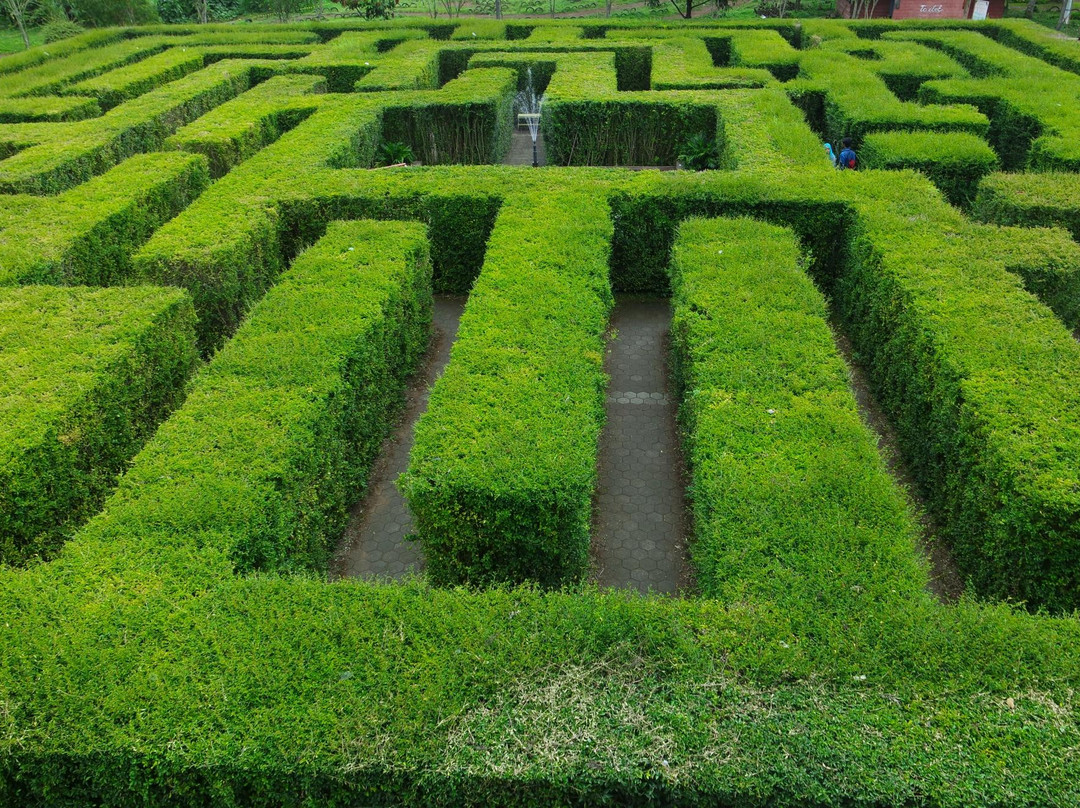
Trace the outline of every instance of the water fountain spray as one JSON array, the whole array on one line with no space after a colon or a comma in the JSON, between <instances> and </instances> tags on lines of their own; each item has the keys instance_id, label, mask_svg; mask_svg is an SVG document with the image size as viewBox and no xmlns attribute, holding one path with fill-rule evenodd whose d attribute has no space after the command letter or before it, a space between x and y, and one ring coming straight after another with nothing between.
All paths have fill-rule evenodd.
<instances>
[{"instance_id":1,"label":"water fountain spray","mask_svg":"<svg viewBox=\"0 0 1080 808\"><path fill-rule=\"evenodd\" d=\"M515 98L515 108L519 114L523 114L531 137L533 149L533 168L538 167L537 142L540 125L540 118L544 101L544 96L537 97L534 86L531 66L527 70L527 81L525 89L518 92Z\"/></svg>"}]
</instances>

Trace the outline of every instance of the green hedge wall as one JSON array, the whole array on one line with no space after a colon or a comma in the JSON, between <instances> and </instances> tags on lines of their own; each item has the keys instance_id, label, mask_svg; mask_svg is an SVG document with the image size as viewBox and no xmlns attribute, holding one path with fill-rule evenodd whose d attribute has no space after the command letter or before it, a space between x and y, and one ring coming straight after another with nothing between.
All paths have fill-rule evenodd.
<instances>
[{"instance_id":1,"label":"green hedge wall","mask_svg":"<svg viewBox=\"0 0 1080 808\"><path fill-rule=\"evenodd\" d=\"M963 102L978 105L991 120L989 139L1007 171L1029 167L1038 171L1080 171L1080 126L1074 113L1074 98L1080 90L1080 77L1054 68L1044 62L973 32L928 31L924 32L892 32L885 35L891 39L914 40L940 49L965 65L975 78L929 82L920 89L920 99L933 102Z\"/></svg>"},{"instance_id":2,"label":"green hedge wall","mask_svg":"<svg viewBox=\"0 0 1080 808\"><path fill-rule=\"evenodd\" d=\"M964 133L895 132L869 134L864 140L858 154L864 168L899 169L911 168L926 174L942 192L950 203L966 209L973 201L981 179L997 167L998 161L996 154L983 139Z\"/></svg>"},{"instance_id":3,"label":"green hedge wall","mask_svg":"<svg viewBox=\"0 0 1080 808\"><path fill-rule=\"evenodd\" d=\"M502 207L491 235L483 268L469 298L447 370L433 388L428 409L418 423L408 469L399 484L411 508L431 579L441 584L535 581L549 587L578 579L586 569L597 447L604 416L603 338L612 301L607 275L611 223L605 199L587 201L555 191L520 197Z\"/></svg>"},{"instance_id":4,"label":"green hedge wall","mask_svg":"<svg viewBox=\"0 0 1080 808\"><path fill-rule=\"evenodd\" d=\"M852 137L858 146L866 135L872 132L898 130L922 130L964 132L984 137L989 129L989 120L970 104L934 105L921 105L898 100L879 76L865 66L865 62L847 54L817 49L803 53L800 62L799 78L787 85L788 92L816 123L823 137L834 144L844 136ZM821 113L815 113L812 104L818 94L823 98Z\"/></svg>"},{"instance_id":5,"label":"green hedge wall","mask_svg":"<svg viewBox=\"0 0 1080 808\"><path fill-rule=\"evenodd\" d=\"M410 145L416 158L427 165L460 163L469 164L500 163L509 150L513 121L512 108L518 82L517 73L504 67L471 70L469 76L449 82L426 103L412 101L403 106L391 105L384 111L382 140L392 142L403 142Z\"/></svg>"},{"instance_id":6,"label":"green hedge wall","mask_svg":"<svg viewBox=\"0 0 1080 808\"><path fill-rule=\"evenodd\" d=\"M816 280L828 291L841 267L845 248L843 234L849 216L843 205L827 201L807 187L801 188L785 174L784 183L793 191L788 200L763 201L755 188L733 182L721 190L711 192L699 187L695 176L681 177L682 187L672 182L639 190L632 188L613 192L610 199L616 228L612 244L611 282L617 292L668 294L670 287L666 271L678 222L696 216L729 216L750 215L792 227L813 256L810 268Z\"/></svg>"},{"instance_id":7,"label":"green hedge wall","mask_svg":"<svg viewBox=\"0 0 1080 808\"><path fill-rule=\"evenodd\" d=\"M135 154L157 150L176 129L249 89L257 63L224 61L127 102L101 117L83 121L58 129L46 124L37 125L40 137L32 137L33 144L0 163L0 193L58 194L90 179Z\"/></svg>"},{"instance_id":8,"label":"green hedge wall","mask_svg":"<svg viewBox=\"0 0 1080 808\"><path fill-rule=\"evenodd\" d=\"M238 333L197 378L183 407L168 421L135 460L104 512L83 530L80 540L121 545L130 541L159 547L193 543L228 555L237 570L323 569L344 524L347 508L361 497L369 468L403 400L404 382L426 347L431 303L430 264L423 229L413 223L335 222L316 246L302 254L253 310Z\"/></svg>"},{"instance_id":9,"label":"green hedge wall","mask_svg":"<svg viewBox=\"0 0 1080 808\"><path fill-rule=\"evenodd\" d=\"M122 103L201 69L206 65L203 51L197 49L179 48L170 48L162 52L130 65L68 85L59 91L61 95L86 96L95 98L103 109L108 110Z\"/></svg>"},{"instance_id":10,"label":"green hedge wall","mask_svg":"<svg viewBox=\"0 0 1080 808\"><path fill-rule=\"evenodd\" d=\"M684 221L679 227L671 262L673 319L671 332L675 379L681 395L680 420L684 430L695 525L692 553L702 594L730 603L749 597L789 598L808 607L822 600L843 611L845 601L855 610L861 597L888 600L916 598L926 587L926 570L917 560L914 521L903 496L886 471L873 435L861 421L848 382L848 370L838 353L826 317L825 299L802 269L801 249L792 231L750 219Z\"/></svg>"},{"instance_id":11,"label":"green hedge wall","mask_svg":"<svg viewBox=\"0 0 1080 808\"><path fill-rule=\"evenodd\" d=\"M0 123L46 122L53 121L74 121L94 117L101 114L101 108L95 100L88 98L75 98L50 96L43 98L0 98Z\"/></svg>"},{"instance_id":12,"label":"green hedge wall","mask_svg":"<svg viewBox=\"0 0 1080 808\"><path fill-rule=\"evenodd\" d=\"M98 509L122 468L173 407L182 400L184 382L195 366L194 311L184 292L147 287L99 290L35 286L0 290L0 486L0 562L19 565L34 556L53 557L70 532Z\"/></svg>"},{"instance_id":13,"label":"green hedge wall","mask_svg":"<svg viewBox=\"0 0 1080 808\"><path fill-rule=\"evenodd\" d=\"M114 38L108 38L95 44L109 47L86 47L71 51L59 58L41 61L35 65L26 69L0 74L0 96L8 97L46 96L52 94L65 85L99 75L103 73L150 57L166 49L170 43L164 37L148 36L112 41L121 37L114 34ZM51 45L41 50L48 51Z\"/></svg>"},{"instance_id":14,"label":"green hedge wall","mask_svg":"<svg viewBox=\"0 0 1080 808\"><path fill-rule=\"evenodd\" d=\"M246 164L258 179L232 171L214 185L184 217L162 226L134 259L134 277L143 282L181 286L190 291L199 317L199 341L204 353L214 350L235 330L245 311L261 296L281 270L287 257L282 251L282 221L273 199L288 182L308 183L314 172L328 165L346 167L371 164L381 118L365 96L359 96L348 104L317 111L275 143L277 150L265 149Z\"/></svg>"},{"instance_id":15,"label":"green hedge wall","mask_svg":"<svg viewBox=\"0 0 1080 808\"><path fill-rule=\"evenodd\" d=\"M275 547L270 521L333 511L334 481L249 508L228 497L236 474L220 490L203 487L183 517L212 525L204 532L157 520L172 491L157 475L117 499L51 562L0 573L0 803L18 805L635 804L829 806L1068 806L1080 801L1075 694L1080 678L1080 629L1074 616L1052 618L966 598L945 609L917 590L901 542L789 553L778 530L770 565L718 566L717 585L744 595L725 600L658 600L578 588L569 591L440 589L417 582L388 586L278 574L234 575L237 564ZM1046 492L1073 473L1077 370L1065 330L1005 268L1067 319L1070 257L1060 233L974 226L917 175L905 172L831 172L771 89L752 109L735 97L703 102L720 110L732 171L668 174L578 168L537 172L494 166L363 172L377 140L386 99L363 93L320 96L310 118L231 169L143 251L177 277L202 278L234 307L218 320L218 340L294 252L322 234L327 219L365 215L427 221L456 285L472 282L496 211L550 218L540 206L524 212L515 201L555 195L564 220L607 203L613 231L612 283L662 290L675 229L685 217L750 214L792 227L806 252L806 267L834 300L876 289L875 310L886 315L862 352L899 330L895 363L884 349L875 368L880 390L898 389L913 372L916 395L888 397L917 444L929 433L937 449L1017 480L1006 500L971 505L1014 525L1052 500ZM1070 580L1039 579L1045 569L1072 564L1065 550L1038 560L1049 544L987 531L996 575L1068 592ZM260 404L232 395L207 415L256 449L234 461L258 473L271 428L244 420L249 403L260 414L288 404L274 387ZM376 39L369 79L437 82L438 62L423 39L382 52ZM844 21L743 23L822 50L840 35L867 46ZM581 28L583 46L649 47L632 20ZM919 409L937 390L956 394L959 427L949 434ZM411 20L374 26L388 41L404 30L446 39L468 26ZM562 230L521 227L519 245L528 255L561 248ZM303 468L319 441L285 424L276 436ZM333 20L285 29L331 37L364 26L359 20ZM720 319L746 314L767 314L769 301L727 299ZM185 460L205 481L230 444ZM588 319L559 311L550 320L570 334ZM753 123L758 152L739 146L742 122ZM5 127L0 153L13 159L18 148ZM732 27L711 22L699 30L719 39ZM291 545L282 567L309 565ZM790 266L792 243L787 235L776 266ZM599 76L612 96L625 74ZM525 282L508 271L494 276L500 287ZM4 209L42 202L11 195ZM695 29L662 25L674 40ZM333 373L320 364L312 389ZM799 322L820 336L819 318ZM476 285L491 300L494 280ZM801 500L790 513L816 512ZM289 70L285 61L255 71ZM963 307L946 318L935 307ZM1027 450L1050 445L1060 456ZM803 348L779 337L776 348ZM807 352L826 345L806 337ZM870 508L867 522L889 516ZM201 32L226 37L222 25Z\"/></svg>"},{"instance_id":16,"label":"green hedge wall","mask_svg":"<svg viewBox=\"0 0 1080 808\"><path fill-rule=\"evenodd\" d=\"M552 102L546 108L543 120L545 149L549 163L559 165L637 166L674 165L680 145L695 135L715 136L717 129L717 116L714 108L693 102L677 101L662 103L642 97L634 100L563 103Z\"/></svg>"},{"instance_id":17,"label":"green hedge wall","mask_svg":"<svg viewBox=\"0 0 1080 808\"><path fill-rule=\"evenodd\" d=\"M1076 174L1049 173L1045 174L994 174L984 179L979 187L973 211L974 215L984 221L1001 224L1062 226L1068 229L1076 240L1080 242L1080 178Z\"/></svg>"},{"instance_id":18,"label":"green hedge wall","mask_svg":"<svg viewBox=\"0 0 1080 808\"><path fill-rule=\"evenodd\" d=\"M327 91L325 81L320 77L298 76L276 76L216 108L179 130L165 142L165 146L202 154L208 158L211 177L220 178L236 165L254 154L292 128L314 111L317 103L309 96Z\"/></svg>"},{"instance_id":19,"label":"green hedge wall","mask_svg":"<svg viewBox=\"0 0 1080 808\"><path fill-rule=\"evenodd\" d=\"M0 285L39 283L56 284L110 285L129 280L133 253L163 224L189 205L209 184L205 161L201 156L156 153L132 157L107 173L54 198L0 197Z\"/></svg>"},{"instance_id":20,"label":"green hedge wall","mask_svg":"<svg viewBox=\"0 0 1080 808\"><path fill-rule=\"evenodd\" d=\"M1031 605L1068 610L1080 605L1080 517L1080 429L1077 421L1079 388L1070 380L1080 373L1080 347L1052 313L1023 290L978 232L934 236L916 213L921 207L916 196L888 207L870 201L855 203L861 217L849 236L851 263L834 292L847 331L868 365L883 407L891 414L912 467L963 572L982 595L1023 599ZM868 172L857 177L859 184L881 182Z\"/></svg>"}]
</instances>

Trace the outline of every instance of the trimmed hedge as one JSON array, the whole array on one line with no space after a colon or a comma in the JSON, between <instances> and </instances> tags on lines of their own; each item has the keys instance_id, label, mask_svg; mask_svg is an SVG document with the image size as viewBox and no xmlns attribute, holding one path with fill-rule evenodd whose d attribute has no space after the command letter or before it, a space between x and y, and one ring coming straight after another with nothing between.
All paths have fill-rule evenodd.
<instances>
[{"instance_id":1,"label":"trimmed hedge","mask_svg":"<svg viewBox=\"0 0 1080 808\"><path fill-rule=\"evenodd\" d=\"M184 382L195 366L194 313L189 298L180 291L147 287L126 289L64 289L36 286L0 290L0 471L0 563L20 564L35 556L48 559L57 553L67 534L98 509L125 464L182 397Z\"/></svg>"},{"instance_id":2,"label":"trimmed hedge","mask_svg":"<svg viewBox=\"0 0 1080 808\"><path fill-rule=\"evenodd\" d=\"M916 101L920 87L927 81L946 78L966 78L969 74L959 63L941 51L911 41L903 42L844 38L830 40L822 44L824 52L843 52L859 59L861 67L880 76L889 90L902 101Z\"/></svg>"},{"instance_id":3,"label":"trimmed hedge","mask_svg":"<svg viewBox=\"0 0 1080 808\"><path fill-rule=\"evenodd\" d=\"M373 92L395 90L435 89L440 86L440 56L425 40L405 42L365 67L372 67L371 72L366 74L354 84L357 92Z\"/></svg>"},{"instance_id":4,"label":"trimmed hedge","mask_svg":"<svg viewBox=\"0 0 1080 808\"><path fill-rule=\"evenodd\" d=\"M719 121L723 132L720 149L723 168L748 170L771 170L823 168L830 164L820 141L809 127L800 111L792 105L784 91L778 88L767 88L759 90L716 92L715 99Z\"/></svg>"},{"instance_id":5,"label":"trimmed hedge","mask_svg":"<svg viewBox=\"0 0 1080 808\"><path fill-rule=\"evenodd\" d=\"M203 52L199 50L173 47L135 63L67 86L59 94L66 95L87 96L96 98L103 109L108 109L203 68L205 64Z\"/></svg>"},{"instance_id":6,"label":"trimmed hedge","mask_svg":"<svg viewBox=\"0 0 1080 808\"><path fill-rule=\"evenodd\" d=\"M48 96L43 98L8 98L0 99L0 123L43 122L75 121L97 116L101 114L101 108L95 100L90 98Z\"/></svg>"},{"instance_id":7,"label":"trimmed hedge","mask_svg":"<svg viewBox=\"0 0 1080 808\"><path fill-rule=\"evenodd\" d=\"M189 205L210 184L205 161L201 156L157 153L134 156L105 174L51 199L20 196L0 196L0 286L15 284L104 285L123 283L131 277L132 254L163 224Z\"/></svg>"},{"instance_id":8,"label":"trimmed hedge","mask_svg":"<svg viewBox=\"0 0 1080 808\"><path fill-rule=\"evenodd\" d=\"M580 578L586 570L598 441L604 418L603 340L612 300L607 274L612 227L606 202L552 192L520 196L503 204L490 238L484 264L465 309L448 368L432 390L428 410L419 421L407 471L398 483L414 515L430 578L441 585L534 582L551 588Z\"/></svg>"},{"instance_id":9,"label":"trimmed hedge","mask_svg":"<svg viewBox=\"0 0 1080 808\"><path fill-rule=\"evenodd\" d=\"M980 180L996 168L998 163L996 154L983 139L965 133L888 132L870 134L864 139L859 152L860 162L864 168L901 169L910 168L926 174L942 192L950 203L966 209L973 202Z\"/></svg>"},{"instance_id":10,"label":"trimmed hedge","mask_svg":"<svg viewBox=\"0 0 1080 808\"><path fill-rule=\"evenodd\" d=\"M212 110L179 130L165 142L165 146L203 154L208 158L211 177L219 178L235 166L277 139L313 112L318 103L309 96L327 91L323 77L291 76L276 76Z\"/></svg>"},{"instance_id":11,"label":"trimmed hedge","mask_svg":"<svg viewBox=\"0 0 1080 808\"><path fill-rule=\"evenodd\" d=\"M753 597L827 603L839 612L858 609L865 598L888 601L917 599L928 584L925 565L917 560L915 523L902 494L885 470L875 438L861 420L848 384L848 371L838 353L826 317L825 299L802 270L800 248L792 232L756 220L690 220L680 225L671 260L673 318L671 332L675 379L681 398L680 415L691 478L695 531L692 552L702 594L730 603Z\"/></svg>"},{"instance_id":12,"label":"trimmed hedge","mask_svg":"<svg viewBox=\"0 0 1080 808\"><path fill-rule=\"evenodd\" d=\"M428 94L430 101L404 97L408 104L400 106L391 102L384 111L382 137L384 141L409 143L416 157L426 165L462 163L467 164L499 163L509 150L513 123L513 104L518 82L517 72L502 68L475 69L446 84L439 92Z\"/></svg>"},{"instance_id":13,"label":"trimmed hedge","mask_svg":"<svg viewBox=\"0 0 1080 808\"><path fill-rule=\"evenodd\" d=\"M1041 59L1058 68L1080 74L1080 47L1075 40L1070 40L1044 26L1029 20L1012 19L999 21L990 32L999 42Z\"/></svg>"},{"instance_id":14,"label":"trimmed hedge","mask_svg":"<svg viewBox=\"0 0 1080 808\"><path fill-rule=\"evenodd\" d=\"M730 65L737 66L768 69L779 81L787 81L795 77L798 72L801 59L800 54L775 31L759 30L743 30L732 32L730 39Z\"/></svg>"},{"instance_id":15,"label":"trimmed hedge","mask_svg":"<svg viewBox=\"0 0 1080 808\"><path fill-rule=\"evenodd\" d=\"M770 83L771 75L763 69L740 67L718 67L714 65L712 56L703 39L686 37L677 39L669 38L658 41L653 46L651 85L652 90L708 89L761 88Z\"/></svg>"},{"instance_id":16,"label":"trimmed hedge","mask_svg":"<svg viewBox=\"0 0 1080 808\"><path fill-rule=\"evenodd\" d=\"M79 122L63 127L39 123L32 136L35 145L26 147L0 163L0 193L57 194L102 173L128 157L141 152L157 150L176 129L251 87L254 72L261 63L226 61L216 64L125 103L99 118Z\"/></svg>"},{"instance_id":17,"label":"trimmed hedge","mask_svg":"<svg viewBox=\"0 0 1080 808\"><path fill-rule=\"evenodd\" d=\"M932 102L963 102L978 105L991 120L989 139L1007 171L1028 168L1040 171L1080 171L1080 125L1074 111L1076 97L1080 92L1080 77L1058 70L1035 58L1025 55L973 32L935 32L893 32L885 35L892 39L914 40L941 49L965 65L975 78L929 82L920 89L920 99Z\"/></svg>"},{"instance_id":18,"label":"trimmed hedge","mask_svg":"<svg viewBox=\"0 0 1080 808\"><path fill-rule=\"evenodd\" d=\"M656 600L583 589L542 593L533 589L475 591L314 580L302 575L235 576L238 548L277 553L285 569L306 568L311 559L266 526L333 512L341 471L304 490L246 508L213 487L212 471L235 442L184 460L206 487L172 527L160 522L160 502L188 479L187 471L145 478L51 561L0 575L0 803L17 805L414 804L936 805L1074 806L1080 799L1075 694L1080 678L1080 624L1073 616L1050 618L966 599L945 609L917 590L901 542L784 554L784 532L777 529L769 564L719 568L731 600ZM480 264L496 210L513 210L523 227L492 240L536 256L564 249L562 221L610 212L615 247L607 270L613 286L663 289L675 227L690 216L750 214L792 227L805 247L807 268L834 299L850 273L886 278L909 317L883 323L876 335L901 331L909 346L931 342L940 355L876 365L883 387L913 368L946 391L962 391L962 428L934 446L964 457L970 447L1052 446L1062 457L1020 451L1004 473L1029 473L1035 489L1073 473L1077 375L1065 330L1003 268L1012 268L1065 318L1072 256L1060 234L974 226L911 172L834 172L816 162L814 147L771 82L761 99L705 96L742 170L669 174L581 169L534 171L494 166L361 171L381 132L381 110L402 97L325 95L310 118L227 173L147 247L167 271L202 282L224 301L255 300L280 266L338 215L426 220L448 284L466 289ZM244 418L248 404L260 419L291 405L273 388L258 405L234 395L201 412L256 453L229 460L258 475L281 455L256 454L270 443L297 447L287 460L326 459L308 433ZM619 54L644 67L653 44L638 23L606 21L571 45L535 44L534 57L557 47L617 48L610 94L641 78ZM405 48L456 78L477 50L506 51L506 44L406 43L380 54L382 69ZM366 27L356 19L283 28L331 37L343 31L423 32L445 39L466 26L419 20ZM743 25L812 46L809 30L855 33L846 22L754 21ZM1002 555L1015 580L1068 560L1065 550L1038 563L1044 544L1017 544ZM531 280L507 271L477 281L477 308ZM771 334L747 350L826 348L826 343ZM768 311L772 299L726 299L719 319ZM672 37L722 39L732 26L662 27ZM1003 509L983 511L1007 520L1043 501L1020 491ZM13 137L41 133L36 123L0 133L0 155L23 148ZM577 335L587 318L574 319L561 303L551 322ZM514 312L525 316L557 289L538 288ZM549 195L558 207L556 226L546 230L547 209L527 202ZM921 398L895 402L916 426ZM318 305L346 305L350 296L320 292ZM320 366L300 396L335 376ZM600 300L606 268L588 257ZM279 61L254 70L254 81L290 65ZM202 506L222 518L197 531ZM815 512L815 502L798 501L787 516ZM277 473L259 492L299 478ZM1000 389L1012 396L982 419ZM322 329L301 332L304 354ZM863 268L876 255L888 273ZM945 317L935 307L967 306ZM925 417L922 431L944 434Z\"/></svg>"},{"instance_id":19,"label":"trimmed hedge","mask_svg":"<svg viewBox=\"0 0 1080 808\"><path fill-rule=\"evenodd\" d=\"M0 58L0 75L21 71L52 60L60 59L87 48L107 46L121 39L123 32L117 29L97 29L84 32L78 36L33 47L20 52L5 54Z\"/></svg>"},{"instance_id":20,"label":"trimmed hedge","mask_svg":"<svg viewBox=\"0 0 1080 808\"><path fill-rule=\"evenodd\" d=\"M557 69L548 86L541 123L548 163L559 165L674 165L679 146L693 135L717 136L718 120L710 92L618 92L615 87L616 67L613 54L602 54L573 54L559 59Z\"/></svg>"},{"instance_id":21,"label":"trimmed hedge","mask_svg":"<svg viewBox=\"0 0 1080 808\"><path fill-rule=\"evenodd\" d=\"M229 172L182 217L161 227L134 259L134 276L142 282L182 286L191 292L199 317L199 341L204 353L216 349L236 328L245 311L260 298L284 266L281 238L282 224L276 203L289 183L300 183L307 187L313 172L328 166L371 165L380 117L365 96L350 98L348 103L322 108L244 164L247 173Z\"/></svg>"},{"instance_id":22,"label":"trimmed hedge","mask_svg":"<svg viewBox=\"0 0 1080 808\"><path fill-rule=\"evenodd\" d=\"M1080 242L1080 176L1074 174L1049 173L1035 175L993 174L983 180L979 187L972 214L983 221L1001 224L1060 226L1067 228L1076 240Z\"/></svg>"},{"instance_id":23,"label":"trimmed hedge","mask_svg":"<svg viewBox=\"0 0 1080 808\"><path fill-rule=\"evenodd\" d=\"M0 97L46 96L55 92L65 86L147 58L168 48L168 41L160 37L141 37L112 43L108 38L99 44L108 44L108 47L86 49L80 48L61 58L43 61L32 67L0 76Z\"/></svg>"},{"instance_id":24,"label":"trimmed hedge","mask_svg":"<svg viewBox=\"0 0 1080 808\"><path fill-rule=\"evenodd\" d=\"M812 124L818 127L823 137L834 143L846 136L852 137L858 145L866 135L872 132L896 130L922 130L963 132L985 137L989 127L989 120L970 104L936 105L922 105L899 101L888 88L884 81L858 59L846 54L816 49L801 54L799 78L788 84L789 95L806 110ZM819 112L813 109L814 104L824 102ZM815 95L823 97L815 101Z\"/></svg>"},{"instance_id":25,"label":"trimmed hedge","mask_svg":"<svg viewBox=\"0 0 1080 808\"><path fill-rule=\"evenodd\" d=\"M848 237L852 263L834 290L848 333L867 366L882 405L892 417L910 463L963 572L982 595L1022 599L1030 605L1066 611L1080 605L1080 425L1080 347L1052 313L1027 293L993 253L987 254L979 230L935 236L922 215L927 207L915 196L902 197L897 192L886 206L881 196L869 195L854 203L860 218ZM884 179L867 173L855 179L865 190L886 188Z\"/></svg>"},{"instance_id":26,"label":"trimmed hedge","mask_svg":"<svg viewBox=\"0 0 1080 808\"><path fill-rule=\"evenodd\" d=\"M355 84L374 69L378 63L379 43L385 40L385 35L380 33L369 33L345 32L324 46L316 49L310 55L288 64L285 69L291 72L313 73L326 77L329 92L351 92Z\"/></svg>"},{"instance_id":27,"label":"trimmed hedge","mask_svg":"<svg viewBox=\"0 0 1080 808\"><path fill-rule=\"evenodd\" d=\"M135 460L103 512L80 533L79 542L103 542L121 553L193 544L226 554L238 571L296 569L324 570L351 504L361 497L370 466L402 403L405 380L426 348L431 312L430 261L422 228L411 223L335 222L316 246L302 254L252 312L239 332L196 379L186 401Z\"/></svg>"}]
</instances>

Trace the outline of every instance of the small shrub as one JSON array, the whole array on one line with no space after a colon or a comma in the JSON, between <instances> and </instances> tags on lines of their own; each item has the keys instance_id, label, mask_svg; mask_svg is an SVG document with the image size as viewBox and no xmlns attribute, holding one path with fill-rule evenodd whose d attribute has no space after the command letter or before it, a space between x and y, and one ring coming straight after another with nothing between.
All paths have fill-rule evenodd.
<instances>
[{"instance_id":1,"label":"small shrub","mask_svg":"<svg viewBox=\"0 0 1080 808\"><path fill-rule=\"evenodd\" d=\"M716 169L720 167L719 156L715 139L703 134L695 134L680 147L678 158L679 163L687 170L698 171Z\"/></svg>"},{"instance_id":2,"label":"small shrub","mask_svg":"<svg viewBox=\"0 0 1080 808\"><path fill-rule=\"evenodd\" d=\"M412 149L408 144L397 141L381 143L377 154L377 161L380 166L386 166L404 163L411 164L415 159Z\"/></svg>"},{"instance_id":3,"label":"small shrub","mask_svg":"<svg viewBox=\"0 0 1080 808\"><path fill-rule=\"evenodd\" d=\"M41 32L45 43L49 44L78 35L84 32L84 28L78 24L65 18L59 18L51 20L42 27Z\"/></svg>"}]
</instances>

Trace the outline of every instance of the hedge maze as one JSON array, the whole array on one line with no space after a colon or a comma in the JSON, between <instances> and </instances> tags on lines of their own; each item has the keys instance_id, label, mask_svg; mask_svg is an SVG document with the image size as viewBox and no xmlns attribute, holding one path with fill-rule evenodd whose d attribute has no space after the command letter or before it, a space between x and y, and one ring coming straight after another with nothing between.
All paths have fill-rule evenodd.
<instances>
[{"instance_id":1,"label":"hedge maze","mask_svg":"<svg viewBox=\"0 0 1080 808\"><path fill-rule=\"evenodd\" d=\"M1071 806L1080 801L1080 344L1080 47L1026 23L763 22L682 26L430 20L102 30L0 60L0 803L16 805L508 805ZM615 293L671 296L671 363L689 475L696 597L638 597L585 584L607 383L603 363ZM433 389L401 487L415 518L427 579L326 581L327 565L427 344L433 293L468 294L450 364ZM929 594L920 518L860 416L834 334L850 339L936 529L967 583L964 597L946 605ZM541 122L549 166L536 170L500 165L511 144L514 96L529 76L546 93ZM672 164L693 137L715 144L715 170L659 172L620 169ZM854 137L865 170L835 172L821 143ZM423 166L372 170L380 143L405 142Z\"/></svg>"}]
</instances>

